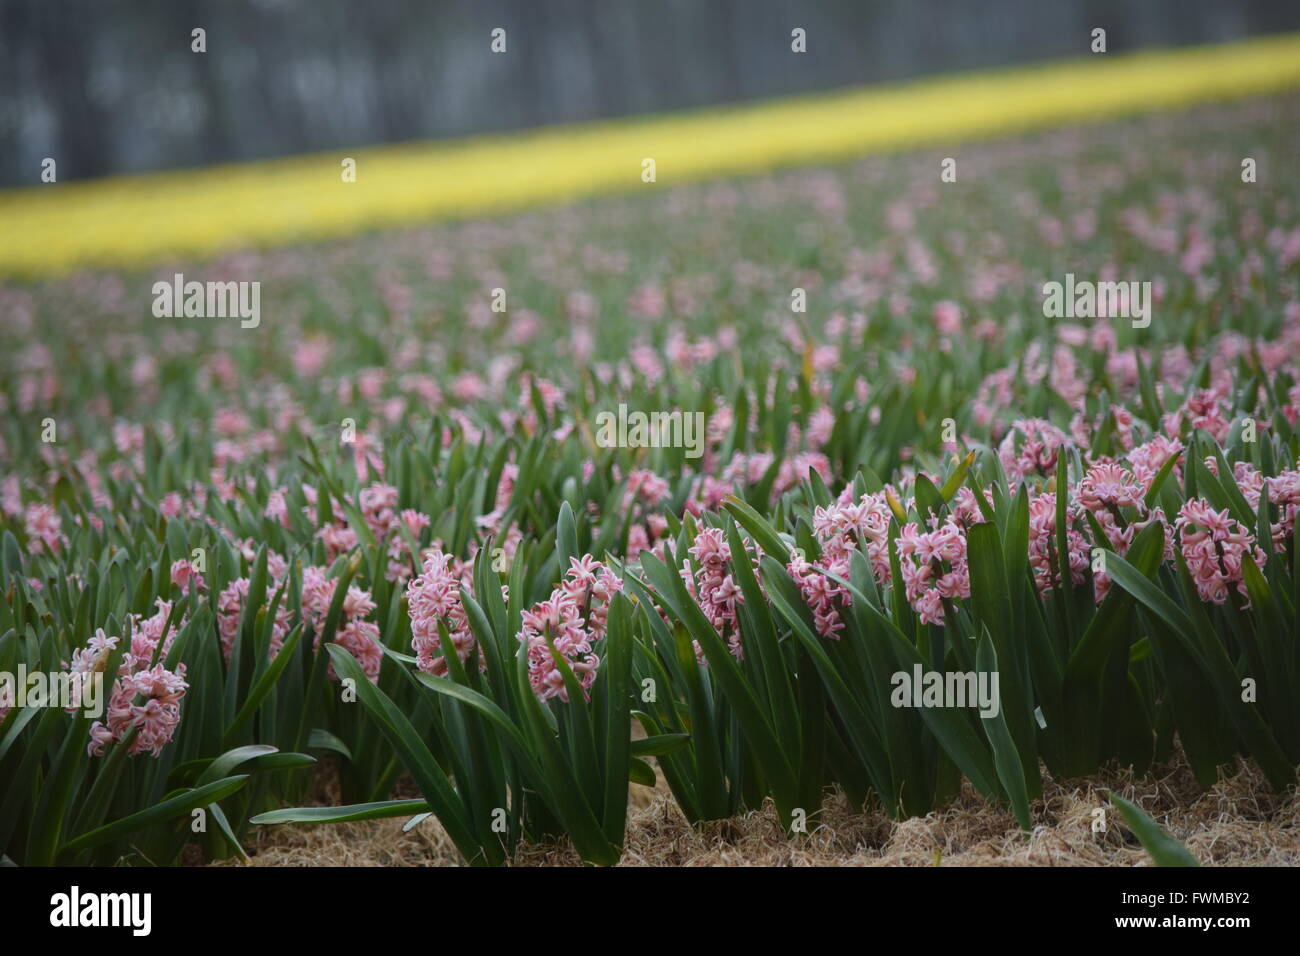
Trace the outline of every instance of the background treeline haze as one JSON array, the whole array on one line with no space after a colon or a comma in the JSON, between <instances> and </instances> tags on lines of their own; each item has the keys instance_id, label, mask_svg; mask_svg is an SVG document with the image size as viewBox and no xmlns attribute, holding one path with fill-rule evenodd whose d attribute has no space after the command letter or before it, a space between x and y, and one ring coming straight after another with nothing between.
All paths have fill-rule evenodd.
<instances>
[{"instance_id":1,"label":"background treeline haze","mask_svg":"<svg viewBox=\"0 0 1300 956\"><path fill-rule=\"evenodd\" d=\"M1218 42L1256 34L1300 29L1298 0L410 0L0 0L0 185L37 183L42 157L54 156L61 180L412 139L442 137L739 101L978 67L1088 54L1089 30L1106 27L1111 53L1145 47ZM508 31L508 53L489 53L489 32L498 25ZM790 30L797 26L808 30L808 54L790 54ZM208 53L191 53L191 29L206 28Z\"/></svg>"}]
</instances>

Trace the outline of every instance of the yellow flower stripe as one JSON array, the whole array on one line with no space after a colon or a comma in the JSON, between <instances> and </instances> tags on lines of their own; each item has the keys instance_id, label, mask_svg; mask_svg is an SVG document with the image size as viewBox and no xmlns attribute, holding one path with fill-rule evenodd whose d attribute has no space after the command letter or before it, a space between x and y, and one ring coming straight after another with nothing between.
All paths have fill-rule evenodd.
<instances>
[{"instance_id":1,"label":"yellow flower stripe","mask_svg":"<svg viewBox=\"0 0 1300 956\"><path fill-rule=\"evenodd\" d=\"M0 272L24 276L61 272L84 265L141 267L171 256L205 256L232 248L343 235L360 229L490 213L610 191L659 188L691 180L918 146L948 144L1038 127L1274 92L1300 86L1300 34L1208 47L1118 55L1097 55L1051 64L938 77L879 87L825 93L750 105L602 122L462 140L379 147L208 168L0 191ZM342 183L340 162L345 155L357 159L357 182ZM642 159L656 159L657 185L641 183Z\"/></svg>"}]
</instances>

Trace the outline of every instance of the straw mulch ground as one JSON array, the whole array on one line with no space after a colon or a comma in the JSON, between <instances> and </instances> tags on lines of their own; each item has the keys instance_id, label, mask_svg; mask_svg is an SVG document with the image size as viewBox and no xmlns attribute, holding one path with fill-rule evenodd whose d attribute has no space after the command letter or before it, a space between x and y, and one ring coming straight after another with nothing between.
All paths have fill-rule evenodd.
<instances>
[{"instance_id":1,"label":"straw mulch ground","mask_svg":"<svg viewBox=\"0 0 1300 956\"><path fill-rule=\"evenodd\" d=\"M1105 773L1089 781L1058 785L1046 777L1044 798L1033 806L1033 832L1023 835L1008 811L990 807L968 787L956 803L926 817L896 823L877 812L853 812L838 793L827 795L820 823L809 834L786 838L770 805L737 818L690 827L665 789L634 786L623 865L676 866L1134 866L1151 865L1148 857L1103 795L1109 788L1136 802L1207 865L1300 865L1300 794L1274 795L1253 765L1245 765L1207 792L1200 792L1186 767L1179 762L1138 780L1123 772ZM257 828L251 866L448 866L460 863L456 851L437 822L431 818L404 834L401 820L316 826L297 825ZM522 848L515 866L580 865L577 856L565 845ZM1094 808L1107 807L1105 832L1094 832ZM331 803L328 777L323 778L320 803Z\"/></svg>"}]
</instances>

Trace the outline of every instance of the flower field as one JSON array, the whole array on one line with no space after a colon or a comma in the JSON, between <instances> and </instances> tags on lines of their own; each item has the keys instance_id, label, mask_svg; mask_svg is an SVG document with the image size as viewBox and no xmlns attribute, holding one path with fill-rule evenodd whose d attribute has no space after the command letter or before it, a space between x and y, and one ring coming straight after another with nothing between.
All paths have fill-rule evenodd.
<instances>
[{"instance_id":1,"label":"flower field","mask_svg":"<svg viewBox=\"0 0 1300 956\"><path fill-rule=\"evenodd\" d=\"M1027 836L1060 785L1123 772L1139 782L1180 761L1203 791L1247 765L1262 792L1287 794L1300 764L1300 182L1300 99L1284 96L1065 128L991 142L677 186L667 174L641 190L498 219L367 234L305 246L0 285L0 673L61 675L82 695L102 675L102 709L0 704L0 855L15 864L174 864L196 844L203 859L242 859L260 827L381 820L436 821L464 863L500 866L557 840L589 864L616 864L626 844L630 782L655 787L695 827L765 809L791 842L818 831L827 793L837 795L836 819L940 815L968 796L1007 810ZM261 321L153 316L154 286L179 274L260 285ZM1150 284L1147 317L1047 318L1044 285L1070 279ZM1133 804L1113 806L1158 863L1189 858ZM683 440L633 427L612 440L607 421L623 407L680 424ZM313 805L323 762L337 773L338 806Z\"/></svg>"}]
</instances>

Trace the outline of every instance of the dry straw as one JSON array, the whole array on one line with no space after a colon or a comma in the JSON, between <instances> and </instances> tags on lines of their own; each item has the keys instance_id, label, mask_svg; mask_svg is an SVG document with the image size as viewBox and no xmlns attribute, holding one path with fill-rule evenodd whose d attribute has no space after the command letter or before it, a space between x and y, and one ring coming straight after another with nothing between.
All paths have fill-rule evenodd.
<instances>
[{"instance_id":1,"label":"dry straw","mask_svg":"<svg viewBox=\"0 0 1300 956\"><path fill-rule=\"evenodd\" d=\"M691 828L664 789L634 786L623 866L933 866L1147 866L1151 860L1115 812L1108 813L1105 833L1093 833L1094 809L1107 806L1105 791L1109 788L1137 802L1207 866L1287 866L1300 864L1300 794L1274 795L1255 766L1247 764L1203 794L1181 760L1137 781L1128 773L1111 771L1086 781L1062 785L1045 778L1043 799L1034 803L1034 830L1025 836L1009 811L990 806L967 783L959 799L942 811L896 823L877 812L853 812L838 793L826 797L821 825L805 837L787 838L770 803L761 810ZM455 847L433 818L406 833L400 819L324 826L294 825L260 830L251 866L461 866ZM568 846L522 847L514 866L577 866L581 861ZM327 803L330 786L326 782L320 795Z\"/></svg>"}]
</instances>

